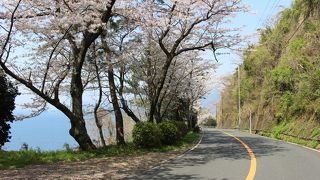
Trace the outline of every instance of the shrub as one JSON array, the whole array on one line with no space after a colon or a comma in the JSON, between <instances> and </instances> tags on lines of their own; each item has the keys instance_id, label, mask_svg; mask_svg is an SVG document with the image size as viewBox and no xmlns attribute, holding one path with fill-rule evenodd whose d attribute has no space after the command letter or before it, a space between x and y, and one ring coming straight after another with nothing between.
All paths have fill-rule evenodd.
<instances>
[{"instance_id":1,"label":"shrub","mask_svg":"<svg viewBox=\"0 0 320 180\"><path fill-rule=\"evenodd\" d=\"M182 139L188 132L188 128L184 121L172 121L173 125L174 123L177 128L177 137L178 139Z\"/></svg>"},{"instance_id":2,"label":"shrub","mask_svg":"<svg viewBox=\"0 0 320 180\"><path fill-rule=\"evenodd\" d=\"M162 139L161 139L163 144L169 145L174 144L177 140L178 139L177 134L178 130L175 124L171 122L167 121L166 121L164 122L163 122L158 125L161 130L163 135Z\"/></svg>"},{"instance_id":3,"label":"shrub","mask_svg":"<svg viewBox=\"0 0 320 180\"><path fill-rule=\"evenodd\" d=\"M271 71L271 78L275 88L280 91L283 92L287 91L291 91L293 88L293 71L291 68L284 66L280 66Z\"/></svg>"},{"instance_id":4,"label":"shrub","mask_svg":"<svg viewBox=\"0 0 320 180\"><path fill-rule=\"evenodd\" d=\"M29 148L28 144L24 142L21 146L20 151L28 151L29 149Z\"/></svg>"},{"instance_id":5,"label":"shrub","mask_svg":"<svg viewBox=\"0 0 320 180\"><path fill-rule=\"evenodd\" d=\"M72 151L72 149L68 143L64 143L63 148L64 150L68 152Z\"/></svg>"},{"instance_id":6,"label":"shrub","mask_svg":"<svg viewBox=\"0 0 320 180\"><path fill-rule=\"evenodd\" d=\"M156 125L152 123L146 122L140 122L136 124L135 125L132 133L133 143L136 145L141 147L148 148L157 147L161 145L162 133L159 127Z\"/></svg>"},{"instance_id":7,"label":"shrub","mask_svg":"<svg viewBox=\"0 0 320 180\"><path fill-rule=\"evenodd\" d=\"M207 126L211 126L216 127L217 125L217 121L216 120L213 116L209 116L206 120L206 124Z\"/></svg>"},{"instance_id":8,"label":"shrub","mask_svg":"<svg viewBox=\"0 0 320 180\"><path fill-rule=\"evenodd\" d=\"M198 133L200 133L201 130L199 126L197 125L193 128L193 132Z\"/></svg>"}]
</instances>

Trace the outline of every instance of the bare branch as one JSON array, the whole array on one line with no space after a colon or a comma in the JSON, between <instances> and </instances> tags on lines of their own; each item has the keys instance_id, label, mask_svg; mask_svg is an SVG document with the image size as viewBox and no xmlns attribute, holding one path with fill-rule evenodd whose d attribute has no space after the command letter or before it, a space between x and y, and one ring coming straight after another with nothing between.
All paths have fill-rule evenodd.
<instances>
[{"instance_id":1,"label":"bare branch","mask_svg":"<svg viewBox=\"0 0 320 180\"><path fill-rule=\"evenodd\" d=\"M43 92L45 85L48 73L50 66L51 60L53 56L54 53L62 40L64 40L66 36L69 32L70 28L71 30L72 25L71 24L64 34L58 41L55 45L49 56L49 57L46 68L42 84L41 88L41 92Z\"/></svg>"}]
</instances>

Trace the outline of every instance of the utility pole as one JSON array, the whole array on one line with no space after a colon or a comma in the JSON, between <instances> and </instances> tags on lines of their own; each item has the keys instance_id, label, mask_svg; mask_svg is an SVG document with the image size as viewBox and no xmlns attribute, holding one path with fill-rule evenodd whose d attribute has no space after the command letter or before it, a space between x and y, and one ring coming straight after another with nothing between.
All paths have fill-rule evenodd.
<instances>
[{"instance_id":1,"label":"utility pole","mask_svg":"<svg viewBox=\"0 0 320 180\"><path fill-rule=\"evenodd\" d=\"M216 122L218 122L218 103L215 103L216 110L215 113L216 118Z\"/></svg>"},{"instance_id":2,"label":"utility pole","mask_svg":"<svg viewBox=\"0 0 320 180\"><path fill-rule=\"evenodd\" d=\"M241 110L240 101L241 103L240 94L240 63L238 66L238 128L240 131L241 117Z\"/></svg>"},{"instance_id":3,"label":"utility pole","mask_svg":"<svg viewBox=\"0 0 320 180\"><path fill-rule=\"evenodd\" d=\"M221 92L221 100L220 111L220 115L221 113L220 119L223 120L223 96Z\"/></svg>"},{"instance_id":4,"label":"utility pole","mask_svg":"<svg viewBox=\"0 0 320 180\"><path fill-rule=\"evenodd\" d=\"M249 109L249 131L251 135L252 133L252 113L250 107Z\"/></svg>"}]
</instances>

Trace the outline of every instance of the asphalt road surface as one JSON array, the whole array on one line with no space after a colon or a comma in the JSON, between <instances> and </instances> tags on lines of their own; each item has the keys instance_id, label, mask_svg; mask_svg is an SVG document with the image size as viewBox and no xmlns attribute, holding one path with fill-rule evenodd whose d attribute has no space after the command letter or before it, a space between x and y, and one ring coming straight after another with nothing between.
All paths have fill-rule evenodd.
<instances>
[{"instance_id":1,"label":"asphalt road surface","mask_svg":"<svg viewBox=\"0 0 320 180\"><path fill-rule=\"evenodd\" d=\"M318 152L295 145L270 139L256 135L251 135L247 133L231 130L222 130L205 128L203 138L201 142L196 148L180 157L176 158L150 170L133 174L126 179L162 179L168 179L172 180L179 179L200 179L223 180L240 180L244 179L269 180L320 180L320 152Z\"/></svg>"}]
</instances>

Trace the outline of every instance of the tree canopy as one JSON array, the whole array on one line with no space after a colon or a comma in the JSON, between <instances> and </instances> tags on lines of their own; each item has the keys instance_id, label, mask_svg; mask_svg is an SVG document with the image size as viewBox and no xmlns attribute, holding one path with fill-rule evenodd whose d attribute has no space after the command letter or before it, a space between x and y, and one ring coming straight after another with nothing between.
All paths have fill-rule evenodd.
<instances>
[{"instance_id":1,"label":"tree canopy","mask_svg":"<svg viewBox=\"0 0 320 180\"><path fill-rule=\"evenodd\" d=\"M13 112L15 108L15 98L18 94L18 91L16 87L14 87L12 83L8 81L8 80L4 74L0 70L0 149L5 143L9 141L10 137L10 123L12 123L14 119Z\"/></svg>"}]
</instances>

